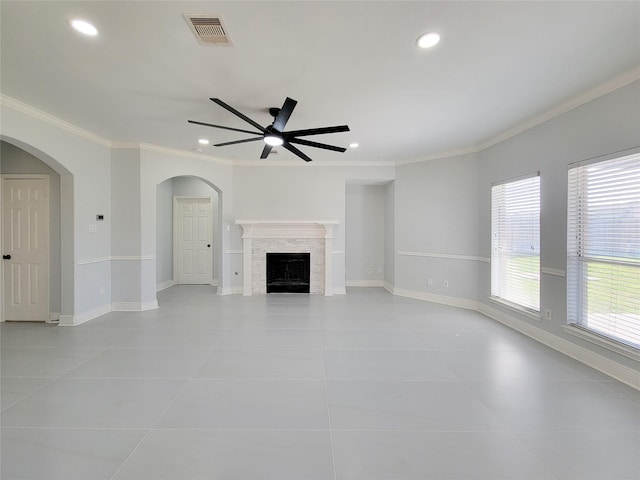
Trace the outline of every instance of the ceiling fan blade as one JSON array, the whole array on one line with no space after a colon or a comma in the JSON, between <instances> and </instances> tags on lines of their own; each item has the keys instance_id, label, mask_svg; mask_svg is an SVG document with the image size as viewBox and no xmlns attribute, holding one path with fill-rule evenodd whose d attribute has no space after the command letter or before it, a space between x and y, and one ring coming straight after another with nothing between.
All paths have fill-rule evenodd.
<instances>
[{"instance_id":1,"label":"ceiling fan blade","mask_svg":"<svg viewBox=\"0 0 640 480\"><path fill-rule=\"evenodd\" d=\"M264 133L266 131L265 128L256 122L235 109L227 104L221 100L217 98L210 98L210 100L232 113L245 121Z\"/></svg>"},{"instance_id":2,"label":"ceiling fan blade","mask_svg":"<svg viewBox=\"0 0 640 480\"><path fill-rule=\"evenodd\" d=\"M273 124L273 128L279 132L282 132L294 109L298 102L288 97L287 97L280 111L275 119Z\"/></svg>"},{"instance_id":3,"label":"ceiling fan blade","mask_svg":"<svg viewBox=\"0 0 640 480\"><path fill-rule=\"evenodd\" d=\"M347 125L340 125L342 126L324 127L310 129L283 132L284 136L290 138L301 136L316 135L321 134L343 132L351 131Z\"/></svg>"},{"instance_id":4,"label":"ceiling fan blade","mask_svg":"<svg viewBox=\"0 0 640 480\"><path fill-rule=\"evenodd\" d=\"M285 141L282 146L307 162L309 162L313 160L301 151L289 143L289 142Z\"/></svg>"},{"instance_id":5,"label":"ceiling fan blade","mask_svg":"<svg viewBox=\"0 0 640 480\"><path fill-rule=\"evenodd\" d=\"M293 143L299 144L307 146L325 149L340 152L345 152L346 148L316 142L304 140L302 139L292 138L287 141Z\"/></svg>"},{"instance_id":6,"label":"ceiling fan blade","mask_svg":"<svg viewBox=\"0 0 640 480\"><path fill-rule=\"evenodd\" d=\"M265 144L264 148L260 157L262 159L266 159L269 154L270 154L273 147L271 145Z\"/></svg>"},{"instance_id":7,"label":"ceiling fan blade","mask_svg":"<svg viewBox=\"0 0 640 480\"><path fill-rule=\"evenodd\" d=\"M226 142L212 145L218 147L237 144L250 142L255 141L261 140L264 138L262 136L258 137Z\"/></svg>"},{"instance_id":8,"label":"ceiling fan blade","mask_svg":"<svg viewBox=\"0 0 640 480\"><path fill-rule=\"evenodd\" d=\"M261 132L256 132L240 129L229 127L211 124L203 122L188 120L189 123L207 126L234 131L245 133L260 135L261 135Z\"/></svg>"}]
</instances>

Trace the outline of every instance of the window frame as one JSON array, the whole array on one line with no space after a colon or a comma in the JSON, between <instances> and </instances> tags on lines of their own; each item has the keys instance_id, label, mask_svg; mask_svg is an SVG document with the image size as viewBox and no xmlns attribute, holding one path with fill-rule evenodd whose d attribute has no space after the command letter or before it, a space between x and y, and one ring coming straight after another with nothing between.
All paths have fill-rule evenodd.
<instances>
[{"instance_id":1,"label":"window frame","mask_svg":"<svg viewBox=\"0 0 640 480\"><path fill-rule=\"evenodd\" d=\"M541 318L541 304L540 300L541 272L540 238L541 226L541 179L540 172L536 171L528 174L502 181L492 183L491 188L491 237L490 241L491 255L491 274L490 289L491 293L490 300L536 320ZM504 264L509 255L516 250L509 250L507 254L499 253L500 246L495 243L504 239L504 235L497 239L495 235L500 235L499 229L502 224L498 225L496 221L497 217L506 218L506 213L497 211L500 207L503 211L510 206L504 203L496 205L497 188L535 178L537 182L537 216L536 229L532 231L533 236L537 238L537 270L535 279L537 283L537 305L519 303L515 298L504 295L505 291L504 282L508 282L509 278L504 278Z\"/></svg>"},{"instance_id":2,"label":"window frame","mask_svg":"<svg viewBox=\"0 0 640 480\"><path fill-rule=\"evenodd\" d=\"M625 159L635 161L640 165L640 147L630 149L587 160L573 163L568 165L567 189L567 276L566 280L567 290L566 298L567 308L567 324L563 326L563 330L572 335L599 345L635 360L640 360L640 343L636 344L632 340L627 341L621 336L613 336L595 328L590 328L582 318L586 315L584 293L588 286L589 276L582 275L583 269L592 263L611 265L626 264L615 259L609 260L602 258L593 259L586 256L584 251L587 237L584 231L589 222L588 213L588 206L580 207L584 202L586 185L581 184L574 187L572 182L578 182L573 177L573 172L594 165L616 160L625 161ZM611 221L613 217L609 216L603 222L607 220ZM579 260L582 256L586 260Z\"/></svg>"}]
</instances>

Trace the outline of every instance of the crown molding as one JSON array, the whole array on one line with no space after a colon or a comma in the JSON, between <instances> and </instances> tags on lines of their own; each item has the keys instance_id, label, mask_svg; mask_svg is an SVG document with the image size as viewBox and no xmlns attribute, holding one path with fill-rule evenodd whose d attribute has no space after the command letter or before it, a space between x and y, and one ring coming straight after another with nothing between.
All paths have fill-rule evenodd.
<instances>
[{"instance_id":1,"label":"crown molding","mask_svg":"<svg viewBox=\"0 0 640 480\"><path fill-rule=\"evenodd\" d=\"M481 143L458 149L435 153L400 161L363 162L334 160L309 163L292 160L228 160L183 150L143 143L111 141L6 95L0 93L0 106L9 108L50 124L56 127L105 147L119 149L137 149L167 154L178 157L195 159L235 167L276 166L299 167L303 166L324 167L393 167L419 163L477 153L537 126L640 79L640 66L621 74L598 86L582 93L526 121L492 137Z\"/></svg>"},{"instance_id":2,"label":"crown molding","mask_svg":"<svg viewBox=\"0 0 640 480\"><path fill-rule=\"evenodd\" d=\"M481 151L502 142L523 132L566 113L589 102L601 97L640 79L640 67L636 67L615 77L604 83L594 88L588 90L520 124L490 138L477 146L477 150Z\"/></svg>"},{"instance_id":3,"label":"crown molding","mask_svg":"<svg viewBox=\"0 0 640 480\"><path fill-rule=\"evenodd\" d=\"M389 161L372 162L362 161L343 161L335 160L306 162L294 159L290 160L233 160L233 166L236 167L276 166L297 167L382 167L395 167L397 162Z\"/></svg>"},{"instance_id":4,"label":"crown molding","mask_svg":"<svg viewBox=\"0 0 640 480\"><path fill-rule=\"evenodd\" d=\"M60 129L72 134L83 138L99 145L106 147L111 148L113 142L52 115L47 113L6 95L0 93L0 106L8 108L45 122Z\"/></svg>"},{"instance_id":5,"label":"crown molding","mask_svg":"<svg viewBox=\"0 0 640 480\"><path fill-rule=\"evenodd\" d=\"M224 165L233 166L235 161L210 156L195 152L193 152L150 144L144 143L139 143L137 147L141 150L166 154L179 157L201 160Z\"/></svg>"},{"instance_id":6,"label":"crown molding","mask_svg":"<svg viewBox=\"0 0 640 480\"><path fill-rule=\"evenodd\" d=\"M396 161L395 164L397 166L407 165L426 162L436 160L477 153L481 150L476 147L466 147L459 149L453 150L426 155L406 160Z\"/></svg>"}]
</instances>

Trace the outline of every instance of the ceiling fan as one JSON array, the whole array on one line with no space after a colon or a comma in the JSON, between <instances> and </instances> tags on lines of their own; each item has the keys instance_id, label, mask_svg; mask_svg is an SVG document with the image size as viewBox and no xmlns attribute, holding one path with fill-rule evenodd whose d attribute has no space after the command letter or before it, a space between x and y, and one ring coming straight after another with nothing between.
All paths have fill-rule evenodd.
<instances>
[{"instance_id":1,"label":"ceiling fan","mask_svg":"<svg viewBox=\"0 0 640 480\"><path fill-rule=\"evenodd\" d=\"M207 126L256 135L255 137L216 144L213 145L218 147L263 140L265 144L260 159L266 159L273 147L281 146L309 163L312 159L292 144L302 145L345 153L346 148L305 140L298 137L349 131L349 127L345 125L298 130L284 131L285 126L295 108L297 101L287 97L281 108L270 108L269 112L274 118L273 124L264 127L227 104L217 98L210 98L210 100L222 107L256 128L257 132L196 121L188 119L189 123Z\"/></svg>"}]
</instances>

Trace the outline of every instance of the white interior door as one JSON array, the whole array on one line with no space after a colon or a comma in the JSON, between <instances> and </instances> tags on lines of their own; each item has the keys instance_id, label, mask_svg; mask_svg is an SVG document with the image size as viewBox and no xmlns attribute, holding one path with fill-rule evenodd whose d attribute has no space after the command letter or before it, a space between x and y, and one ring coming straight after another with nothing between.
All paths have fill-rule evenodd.
<instances>
[{"instance_id":1,"label":"white interior door","mask_svg":"<svg viewBox=\"0 0 640 480\"><path fill-rule=\"evenodd\" d=\"M47 321L49 317L49 219L48 177L44 176L37 178L18 178L18 176L7 175L3 177L2 192L2 214L3 240L2 244L3 264L3 300L5 320L38 321Z\"/></svg>"},{"instance_id":2,"label":"white interior door","mask_svg":"<svg viewBox=\"0 0 640 480\"><path fill-rule=\"evenodd\" d=\"M212 243L211 198L179 198L177 204L178 216L177 229L177 242L178 268L177 283L182 284L212 284Z\"/></svg>"}]
</instances>

